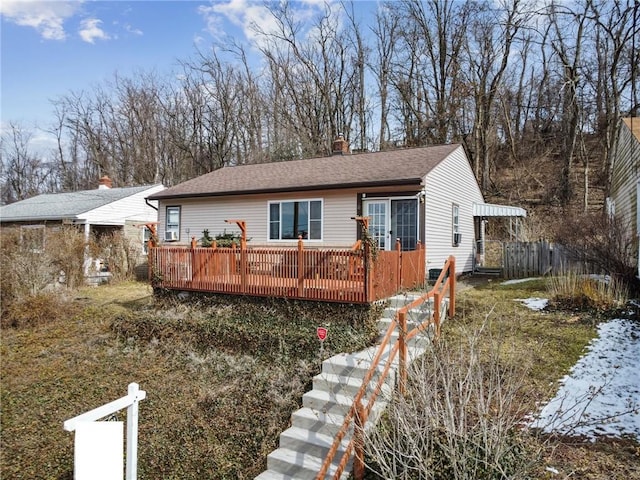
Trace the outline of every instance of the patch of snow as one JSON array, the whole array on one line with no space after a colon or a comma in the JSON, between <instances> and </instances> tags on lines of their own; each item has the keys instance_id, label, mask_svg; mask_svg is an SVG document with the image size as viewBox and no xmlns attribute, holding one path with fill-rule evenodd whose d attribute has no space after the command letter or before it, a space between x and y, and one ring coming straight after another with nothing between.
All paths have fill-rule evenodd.
<instances>
[{"instance_id":1,"label":"patch of snow","mask_svg":"<svg viewBox=\"0 0 640 480\"><path fill-rule=\"evenodd\" d=\"M548 433L556 432L564 435L583 436L593 441L599 436L608 436L619 437L623 435L631 435L640 441L640 370L637 365L637 361L640 356L640 325L632 321L624 319L615 319L598 325L599 336L590 343L587 352L561 381L561 387L556 395L541 411L530 425L535 428L539 428Z\"/></svg>"},{"instance_id":2,"label":"patch of snow","mask_svg":"<svg viewBox=\"0 0 640 480\"><path fill-rule=\"evenodd\" d=\"M548 303L548 299L533 297L535 298L519 299L515 299L515 301L519 301L529 308L533 310L539 311L544 309Z\"/></svg>"},{"instance_id":3,"label":"patch of snow","mask_svg":"<svg viewBox=\"0 0 640 480\"><path fill-rule=\"evenodd\" d=\"M559 474L559 472L556 468L552 467L546 467L546 469L545 470L552 473L553 474Z\"/></svg>"},{"instance_id":4,"label":"patch of snow","mask_svg":"<svg viewBox=\"0 0 640 480\"><path fill-rule=\"evenodd\" d=\"M593 280L600 281L608 285L611 279L612 278L608 275L594 274L589 274L584 276Z\"/></svg>"},{"instance_id":5,"label":"patch of snow","mask_svg":"<svg viewBox=\"0 0 640 480\"><path fill-rule=\"evenodd\" d=\"M501 281L501 285L510 285L522 283L540 279L542 277L529 277L531 278L515 279L509 280L502 282Z\"/></svg>"}]
</instances>

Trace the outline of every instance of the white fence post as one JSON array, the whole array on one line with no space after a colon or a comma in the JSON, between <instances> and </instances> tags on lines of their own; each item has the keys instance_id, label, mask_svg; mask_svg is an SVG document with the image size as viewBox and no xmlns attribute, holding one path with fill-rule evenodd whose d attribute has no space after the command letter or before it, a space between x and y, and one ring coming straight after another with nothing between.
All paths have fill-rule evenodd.
<instances>
[{"instance_id":1,"label":"white fence post","mask_svg":"<svg viewBox=\"0 0 640 480\"><path fill-rule=\"evenodd\" d=\"M137 383L131 383L128 387L128 396L133 397L133 401L127 409L127 423L126 446L126 480L136 480L137 474L137 453L138 431L138 413L139 409L138 402L146 397L146 392L140 391ZM143 397L138 397L141 392Z\"/></svg>"},{"instance_id":2,"label":"white fence post","mask_svg":"<svg viewBox=\"0 0 640 480\"><path fill-rule=\"evenodd\" d=\"M139 390L139 385L135 383L128 384L128 395L65 421L62 427L67 431L74 431L79 422L92 422L98 420L127 407L126 457L126 471L125 476L126 480L136 480L137 476L137 450L138 428L138 412L139 408L138 403L146 398L146 392L143 390Z\"/></svg>"}]
</instances>

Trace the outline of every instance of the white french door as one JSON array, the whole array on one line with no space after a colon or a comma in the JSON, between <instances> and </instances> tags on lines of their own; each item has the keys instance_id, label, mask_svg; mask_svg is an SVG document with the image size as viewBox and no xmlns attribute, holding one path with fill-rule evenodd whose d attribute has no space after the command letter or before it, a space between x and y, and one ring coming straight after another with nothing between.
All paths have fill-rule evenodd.
<instances>
[{"instance_id":1,"label":"white french door","mask_svg":"<svg viewBox=\"0 0 640 480\"><path fill-rule=\"evenodd\" d=\"M364 216L369 218L369 232L371 236L381 250L390 250L390 220L389 215L388 200L367 200L363 202L363 208Z\"/></svg>"},{"instance_id":2,"label":"white french door","mask_svg":"<svg viewBox=\"0 0 640 480\"><path fill-rule=\"evenodd\" d=\"M390 250L395 248L395 240L399 238L403 250L414 250L418 240L418 228L419 224L418 213L418 202L415 197L409 198L364 200L363 205L363 215L369 217L369 232L381 250Z\"/></svg>"}]
</instances>

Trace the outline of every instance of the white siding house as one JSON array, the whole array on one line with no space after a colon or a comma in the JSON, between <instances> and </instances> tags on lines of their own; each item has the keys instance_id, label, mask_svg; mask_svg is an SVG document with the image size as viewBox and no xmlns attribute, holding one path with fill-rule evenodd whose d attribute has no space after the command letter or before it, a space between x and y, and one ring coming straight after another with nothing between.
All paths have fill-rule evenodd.
<instances>
[{"instance_id":1,"label":"white siding house","mask_svg":"<svg viewBox=\"0 0 640 480\"><path fill-rule=\"evenodd\" d=\"M5 227L16 227L32 229L56 228L62 225L74 225L82 229L87 239L91 233L99 234L103 232L121 231L129 238L138 242L141 254L145 252L148 235L144 225L157 222L157 202L148 202L147 197L164 190L163 184L120 188L111 188L111 180L103 176L98 189L72 192L40 195L0 207L0 226Z\"/></svg>"},{"instance_id":2,"label":"white siding house","mask_svg":"<svg viewBox=\"0 0 640 480\"><path fill-rule=\"evenodd\" d=\"M413 250L419 241L426 246L427 269L441 268L449 255L455 255L457 273L471 271L474 264L474 249L478 220L473 217L474 204L484 204L483 198L462 145L445 145L349 155L344 153L348 148L333 148L339 153L332 156L284 162L226 167L159 192L148 198L159 201L158 222L158 236L162 243L189 245L192 239L199 240L206 228L212 238L225 231L238 233L238 227L224 220L245 220L249 246L295 246L299 234L304 239L305 248L322 247L351 247L360 237L359 227L354 218L360 216L369 217L369 231L381 249L392 249L398 238L404 250Z\"/></svg>"},{"instance_id":3,"label":"white siding house","mask_svg":"<svg viewBox=\"0 0 640 480\"><path fill-rule=\"evenodd\" d=\"M453 152L447 159L436 166L425 178L425 192L438 192L434 195L426 194L426 223L429 227L426 231L427 259L427 269L438 268L442 266L449 255L454 255L457 260L456 267L458 271L468 272L472 270L476 238L473 211L473 204L484 203L483 197L462 147ZM454 233L458 233L460 237L454 243ZM454 223L456 212L458 225L457 229Z\"/></svg>"},{"instance_id":4,"label":"white siding house","mask_svg":"<svg viewBox=\"0 0 640 480\"><path fill-rule=\"evenodd\" d=\"M628 225L630 235L639 243L638 250L638 256L633 260L637 268L637 273L640 278L640 210L637 206L640 202L640 117L622 119L616 144L613 154L613 160L610 196L607 202L609 213L615 215L622 225Z\"/></svg>"}]
</instances>

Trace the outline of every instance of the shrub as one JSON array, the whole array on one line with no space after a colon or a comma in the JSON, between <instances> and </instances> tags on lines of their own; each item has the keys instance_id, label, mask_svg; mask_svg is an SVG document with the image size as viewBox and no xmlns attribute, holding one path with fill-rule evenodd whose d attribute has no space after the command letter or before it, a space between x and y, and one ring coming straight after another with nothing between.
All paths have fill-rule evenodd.
<instances>
[{"instance_id":1,"label":"shrub","mask_svg":"<svg viewBox=\"0 0 640 480\"><path fill-rule=\"evenodd\" d=\"M58 320L58 319L74 315L78 309L76 305L68 299L60 292L42 292L34 295L22 297L10 303L3 312L1 319L1 326L5 328L9 327L18 328L33 327Z\"/></svg>"},{"instance_id":2,"label":"shrub","mask_svg":"<svg viewBox=\"0 0 640 480\"><path fill-rule=\"evenodd\" d=\"M216 235L215 239L217 247L231 247L234 242L236 246L240 246L241 237L241 233L227 233L226 229L221 233ZM248 242L251 239L247 239Z\"/></svg>"},{"instance_id":3,"label":"shrub","mask_svg":"<svg viewBox=\"0 0 640 480\"><path fill-rule=\"evenodd\" d=\"M139 261L141 253L138 244L127 237L121 231L115 231L108 234L102 235L93 241L93 247L90 254L95 258L101 258L107 266L113 280L119 281L134 278L135 274L135 268Z\"/></svg>"},{"instance_id":4,"label":"shrub","mask_svg":"<svg viewBox=\"0 0 640 480\"><path fill-rule=\"evenodd\" d=\"M527 454L525 433L519 427L525 408L516 401L522 393L522 373L504 366L500 360L502 344L487 333L490 329L483 327L468 335L468 342L457 346L450 344L443 338L411 366L406 395L394 397L387 410L387 416L379 427L369 432L365 447L368 468L379 478L449 480L454 479L489 479L518 478L528 469L531 455Z\"/></svg>"},{"instance_id":5,"label":"shrub","mask_svg":"<svg viewBox=\"0 0 640 480\"><path fill-rule=\"evenodd\" d=\"M638 249L638 241L633 234L624 219L614 218L602 213L570 216L566 216L556 234L556 241L562 245L572 260L589 266L592 271L601 271L622 282L633 292L638 292L640 286L636 277L636 271L634 264Z\"/></svg>"},{"instance_id":6,"label":"shrub","mask_svg":"<svg viewBox=\"0 0 640 480\"><path fill-rule=\"evenodd\" d=\"M52 266L58 270L64 272L64 281L69 288L76 288L84 284L84 265L86 244L83 232L72 226L64 226L61 228L53 231L48 235L45 248L51 260Z\"/></svg>"},{"instance_id":7,"label":"shrub","mask_svg":"<svg viewBox=\"0 0 640 480\"><path fill-rule=\"evenodd\" d=\"M0 241L0 258L2 266L2 278L0 284L1 301L3 310L13 301L18 301L41 292L46 287L56 281L58 270L52 263L52 260L47 250L33 248L33 246L22 242L21 233L18 228L2 229Z\"/></svg>"}]
</instances>

